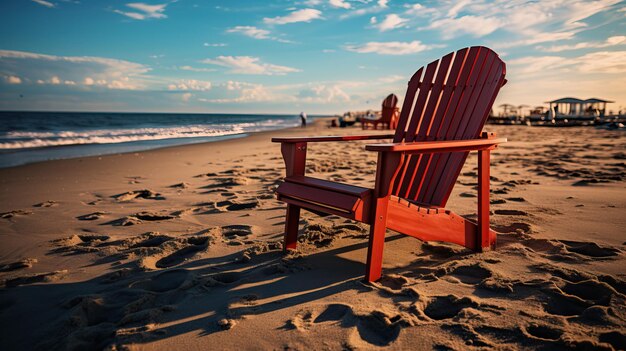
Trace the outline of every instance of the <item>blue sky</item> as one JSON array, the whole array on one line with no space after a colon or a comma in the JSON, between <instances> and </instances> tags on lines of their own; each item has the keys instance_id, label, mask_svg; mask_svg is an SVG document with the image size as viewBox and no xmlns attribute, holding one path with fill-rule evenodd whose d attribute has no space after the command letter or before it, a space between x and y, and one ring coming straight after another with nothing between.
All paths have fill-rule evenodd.
<instances>
[{"instance_id":1,"label":"blue sky","mask_svg":"<svg viewBox=\"0 0 626 351\"><path fill-rule=\"evenodd\" d=\"M547 100L567 96L583 98L598 97L616 101L608 109L626 108L626 3L617 0L471 1L328 0L278 1L207 1L191 0L138 2L116 1L28 0L0 2L0 110L211 112L251 113L341 113L348 110L376 108L387 94L393 92L402 98L409 77L421 66L459 48L484 44L499 53L507 64L508 84L501 92L496 104L504 103L537 105Z\"/></svg>"}]
</instances>

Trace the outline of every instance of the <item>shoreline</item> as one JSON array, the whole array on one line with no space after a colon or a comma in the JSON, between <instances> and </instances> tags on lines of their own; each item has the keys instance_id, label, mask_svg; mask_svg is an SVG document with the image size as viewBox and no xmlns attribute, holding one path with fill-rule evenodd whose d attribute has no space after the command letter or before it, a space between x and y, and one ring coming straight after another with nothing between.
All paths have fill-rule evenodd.
<instances>
[{"instance_id":1,"label":"shoreline","mask_svg":"<svg viewBox=\"0 0 626 351\"><path fill-rule=\"evenodd\" d=\"M299 129L302 127L286 127L282 128L250 132L245 132L237 134L230 134L213 137L196 137L199 138L214 138L214 140L190 141L197 138L181 138L190 142L168 145L150 147L144 144L147 142L161 142L166 143L177 138L169 139L156 139L144 141L100 144L77 144L19 149L13 149L17 151L7 151L7 153L34 152L40 151L43 152L57 150L61 150L65 148L86 147L98 147L114 149L121 144L127 144L127 148L132 148L133 145L141 149L118 152L107 152L100 154L95 154L79 156L70 156L59 158L55 158L30 162L14 165L4 167L0 165L0 170L45 162L78 159L94 157L100 157L112 155L121 155L162 149L221 142L232 139L237 139L246 138L261 133L271 133L281 131L287 131L293 129ZM328 121L334 117L316 117L311 126L313 126L319 121Z\"/></svg>"}]
</instances>

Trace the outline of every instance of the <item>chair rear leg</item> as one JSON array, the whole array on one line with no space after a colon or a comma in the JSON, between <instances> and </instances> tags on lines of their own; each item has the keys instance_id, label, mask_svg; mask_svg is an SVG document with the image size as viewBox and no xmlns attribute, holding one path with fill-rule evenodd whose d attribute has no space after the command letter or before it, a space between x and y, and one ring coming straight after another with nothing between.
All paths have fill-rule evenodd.
<instances>
[{"instance_id":1,"label":"chair rear leg","mask_svg":"<svg viewBox=\"0 0 626 351\"><path fill-rule=\"evenodd\" d=\"M300 213L301 209L299 206L288 204L286 213L285 228L284 243L283 247L284 251L291 249L296 249L297 245L297 239Z\"/></svg>"}]
</instances>

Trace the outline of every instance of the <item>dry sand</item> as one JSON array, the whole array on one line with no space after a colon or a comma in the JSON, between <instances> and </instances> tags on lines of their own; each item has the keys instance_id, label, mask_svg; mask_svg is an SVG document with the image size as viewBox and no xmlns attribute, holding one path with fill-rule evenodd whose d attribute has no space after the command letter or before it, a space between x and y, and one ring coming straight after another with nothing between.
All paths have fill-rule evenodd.
<instances>
[{"instance_id":1,"label":"dry sand","mask_svg":"<svg viewBox=\"0 0 626 351\"><path fill-rule=\"evenodd\" d=\"M451 244L427 243L389 231L385 248L383 279L377 284L362 283L368 227L334 216L323 218L304 211L298 252L282 255L281 243L285 206L272 195L284 172L278 145L268 142L272 135L299 135L360 134L359 128L328 130L322 122L310 128L259 134L240 139L127 154L46 162L0 170L0 350L59 349L124 349L153 350L222 349L245 350L272 349L361 349L462 350L479 348L564 350L619 349L626 348L626 211L626 138L623 131L607 131L590 128L536 128L521 126L489 126L489 130L509 138L510 142L494 152L492 162L492 227L498 231L498 250L478 255ZM313 176L372 187L376 155L363 150L364 143L310 144L307 172ZM460 214L475 219L476 157L470 156L447 207Z\"/></svg>"}]
</instances>

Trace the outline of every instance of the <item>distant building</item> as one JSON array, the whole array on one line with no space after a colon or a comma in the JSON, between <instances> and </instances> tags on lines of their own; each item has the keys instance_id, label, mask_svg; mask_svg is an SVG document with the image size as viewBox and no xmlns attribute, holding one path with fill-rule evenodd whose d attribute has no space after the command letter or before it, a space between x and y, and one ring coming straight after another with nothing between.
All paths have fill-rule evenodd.
<instances>
[{"instance_id":1,"label":"distant building","mask_svg":"<svg viewBox=\"0 0 626 351\"><path fill-rule=\"evenodd\" d=\"M583 100L571 97L563 98L547 102L550 106L549 110L553 118L561 117L574 118L604 117L606 113L606 103L614 103L611 101L595 98Z\"/></svg>"}]
</instances>

